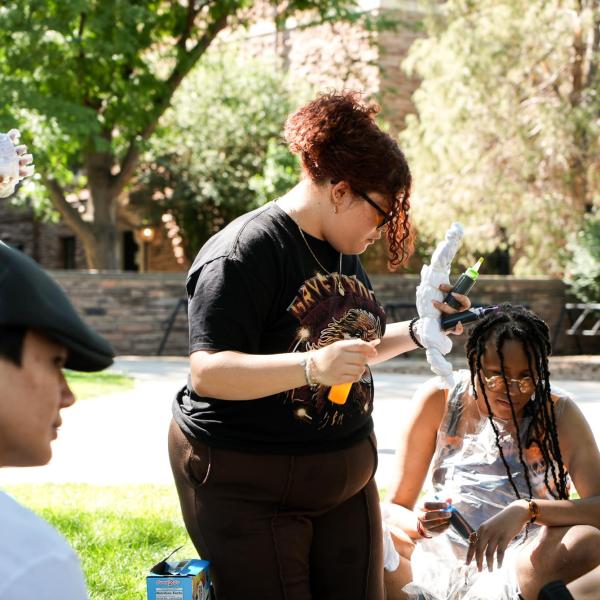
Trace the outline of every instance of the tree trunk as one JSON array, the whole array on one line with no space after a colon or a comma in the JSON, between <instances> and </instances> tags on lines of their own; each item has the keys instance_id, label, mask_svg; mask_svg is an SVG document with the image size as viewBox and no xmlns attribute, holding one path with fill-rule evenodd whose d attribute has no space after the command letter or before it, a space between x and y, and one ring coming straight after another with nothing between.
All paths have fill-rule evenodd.
<instances>
[{"instance_id":1,"label":"tree trunk","mask_svg":"<svg viewBox=\"0 0 600 600\"><path fill-rule=\"evenodd\" d=\"M54 206L60 213L65 222L83 244L88 268L102 270L116 270L120 269L119 258L118 233L116 223L117 194L114 187L107 183L107 177L98 179L88 178L88 187L91 196L88 207L90 220L84 220L81 215L66 198L64 191L57 181L41 175ZM111 171L106 171L109 176Z\"/></svg>"},{"instance_id":2,"label":"tree trunk","mask_svg":"<svg viewBox=\"0 0 600 600\"><path fill-rule=\"evenodd\" d=\"M113 151L112 128L106 127L101 133L111 150L107 152L90 151L84 155L84 171L87 176L90 197L85 220L66 199L65 191L58 181L49 176L42 176L54 206L83 244L88 268L102 270L120 270L120 247L116 220L118 200L133 176L139 161L139 145L153 134L161 116L170 105L174 94L185 77L208 48L218 33L225 28L229 16L235 13L237 5L233 4L211 22L190 51L185 47L195 26L194 21L201 9L195 8L195 2L189 0L188 27L182 32L177 44L180 50L180 55L158 98L155 108L137 134L131 136L129 147L120 163ZM203 2L201 8L207 7L212 2ZM113 167L118 167L117 175L113 175Z\"/></svg>"},{"instance_id":3,"label":"tree trunk","mask_svg":"<svg viewBox=\"0 0 600 600\"><path fill-rule=\"evenodd\" d=\"M79 236L83 244L88 268L99 270L119 270L121 266L119 263L118 242L118 234L116 226L111 224L101 225L96 222L91 235Z\"/></svg>"},{"instance_id":4,"label":"tree trunk","mask_svg":"<svg viewBox=\"0 0 600 600\"><path fill-rule=\"evenodd\" d=\"M590 145L589 132L580 124L576 122L574 133L574 153L569 160L569 186L572 206L577 216L582 216L590 207L587 173L588 162L590 155ZM582 24L582 16L585 9L581 0L578 3L578 14L576 14L573 35L572 55L570 67L571 71L571 91L569 95L569 103L574 111L579 110L584 100L584 93L586 89L586 79L584 75L585 71L591 69L591 65L586 65L586 58L588 54L593 56L593 48L588 49L587 45L589 40Z\"/></svg>"},{"instance_id":5,"label":"tree trunk","mask_svg":"<svg viewBox=\"0 0 600 600\"><path fill-rule=\"evenodd\" d=\"M88 268L102 270L116 270L120 269L117 223L117 194L111 173L114 158L108 153L91 153L85 157L86 170L90 195L88 210L93 226L87 235L82 237Z\"/></svg>"}]
</instances>

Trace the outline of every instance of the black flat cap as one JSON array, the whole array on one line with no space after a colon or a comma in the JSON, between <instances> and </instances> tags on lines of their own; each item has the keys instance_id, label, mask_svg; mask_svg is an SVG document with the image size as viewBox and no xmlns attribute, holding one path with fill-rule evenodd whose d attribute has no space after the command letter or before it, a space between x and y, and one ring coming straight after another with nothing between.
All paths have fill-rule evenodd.
<instances>
[{"instance_id":1,"label":"black flat cap","mask_svg":"<svg viewBox=\"0 0 600 600\"><path fill-rule=\"evenodd\" d=\"M70 369L81 371L99 371L111 365L115 354L110 344L83 321L60 286L33 260L21 252L0 241L0 325L21 326L42 331L46 335L64 345L68 350L68 356L65 366Z\"/></svg>"}]
</instances>

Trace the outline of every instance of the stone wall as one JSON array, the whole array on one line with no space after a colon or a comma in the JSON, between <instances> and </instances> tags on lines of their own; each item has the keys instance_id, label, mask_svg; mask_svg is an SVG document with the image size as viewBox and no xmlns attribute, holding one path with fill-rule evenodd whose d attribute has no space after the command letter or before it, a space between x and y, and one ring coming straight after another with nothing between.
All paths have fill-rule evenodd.
<instances>
[{"instance_id":1,"label":"stone wall","mask_svg":"<svg viewBox=\"0 0 600 600\"><path fill-rule=\"evenodd\" d=\"M32 218L30 210L20 207L12 206L7 198L0 200L0 240L6 243L19 248L32 257L36 249L34 242L36 225Z\"/></svg>"},{"instance_id":2,"label":"stone wall","mask_svg":"<svg viewBox=\"0 0 600 600\"><path fill-rule=\"evenodd\" d=\"M87 321L111 342L119 354L156 355L169 320L180 299L185 299L185 273L146 273L142 274L120 273L95 273L64 271L52 271L52 275L67 292L78 310ZM187 353L188 339L186 308L181 306L164 351L164 355L183 355Z\"/></svg>"},{"instance_id":3,"label":"stone wall","mask_svg":"<svg viewBox=\"0 0 600 600\"><path fill-rule=\"evenodd\" d=\"M174 249L168 234L168 230L161 226L156 226L154 229L155 233L154 238L149 244L147 244L144 251L147 252L146 264L142 270L150 272L175 272L180 273L183 278L191 264L191 260L184 256L178 261L174 253ZM140 236L138 236L138 243L145 244Z\"/></svg>"},{"instance_id":4,"label":"stone wall","mask_svg":"<svg viewBox=\"0 0 600 600\"><path fill-rule=\"evenodd\" d=\"M45 268L50 269L63 268L62 239L75 236L67 225L63 223L52 223L36 220L31 208L13 206L8 199L0 201L0 239L6 243L17 247L33 258ZM84 269L86 265L83 247L80 241L75 237L75 269Z\"/></svg>"},{"instance_id":5,"label":"stone wall","mask_svg":"<svg viewBox=\"0 0 600 600\"><path fill-rule=\"evenodd\" d=\"M169 322L179 301L185 299L185 274L165 273L128 274L114 273L89 274L85 272L55 271L51 273L66 290L83 316L114 345L119 354L153 355L157 352ZM527 305L547 321L553 333L562 306L566 300L565 287L560 281L542 278L520 279L512 277L481 276L472 294L473 303L490 304L505 302ZM371 278L380 302L385 305L391 303L413 303L415 290L419 280L417 276L378 275ZM187 318L184 306L180 306L163 355L186 355L188 342ZM557 346L558 353L575 353L573 339L561 334ZM585 339L584 352L600 354L600 337ZM412 307L391 316L404 320L412 317L416 313ZM464 337L455 344L455 352L462 353ZM566 329L566 322L561 329Z\"/></svg>"}]
</instances>

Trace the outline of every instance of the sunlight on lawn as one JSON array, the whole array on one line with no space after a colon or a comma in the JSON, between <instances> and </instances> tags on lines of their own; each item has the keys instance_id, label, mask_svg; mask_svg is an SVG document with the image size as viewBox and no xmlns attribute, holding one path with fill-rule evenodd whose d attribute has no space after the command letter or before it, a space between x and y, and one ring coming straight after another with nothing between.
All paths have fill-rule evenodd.
<instances>
[{"instance_id":1,"label":"sunlight on lawn","mask_svg":"<svg viewBox=\"0 0 600 600\"><path fill-rule=\"evenodd\" d=\"M104 396L133 389L135 383L133 378L122 374L101 372L97 373L87 373L65 370L65 376L77 400L82 400L99 396Z\"/></svg>"},{"instance_id":2,"label":"sunlight on lawn","mask_svg":"<svg viewBox=\"0 0 600 600\"><path fill-rule=\"evenodd\" d=\"M180 545L186 544L176 555L176 559L195 558L197 554L184 529L174 486L161 485L115 486L104 487L79 484L57 485L12 485L5 490L53 525L64 535L80 556L87 581L91 600L146 600L145 577L150 568Z\"/></svg>"}]
</instances>

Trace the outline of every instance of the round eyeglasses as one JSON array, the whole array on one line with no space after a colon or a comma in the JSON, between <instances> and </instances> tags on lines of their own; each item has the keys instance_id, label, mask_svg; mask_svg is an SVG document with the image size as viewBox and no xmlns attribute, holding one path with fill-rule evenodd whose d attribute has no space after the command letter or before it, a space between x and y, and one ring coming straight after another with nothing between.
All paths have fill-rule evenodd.
<instances>
[{"instance_id":1,"label":"round eyeglasses","mask_svg":"<svg viewBox=\"0 0 600 600\"><path fill-rule=\"evenodd\" d=\"M528 376L518 379L507 378L505 383L505 378L501 375L496 375L489 377L483 375L483 379L487 388L491 391L500 392L506 391L506 382L507 382L510 387L516 386L521 394L532 394L535 389L535 382L532 378Z\"/></svg>"}]
</instances>

